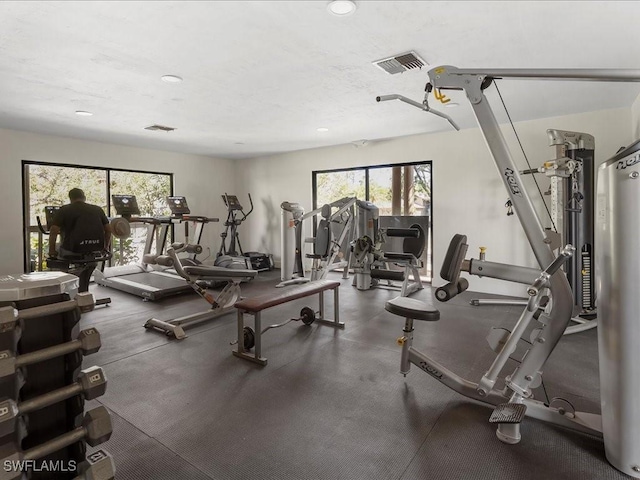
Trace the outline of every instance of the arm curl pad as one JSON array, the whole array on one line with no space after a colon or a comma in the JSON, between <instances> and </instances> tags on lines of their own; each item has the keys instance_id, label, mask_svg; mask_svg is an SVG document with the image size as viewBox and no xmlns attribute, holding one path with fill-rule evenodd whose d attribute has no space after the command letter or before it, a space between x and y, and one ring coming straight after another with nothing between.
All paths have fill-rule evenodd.
<instances>
[{"instance_id":1,"label":"arm curl pad","mask_svg":"<svg viewBox=\"0 0 640 480\"><path fill-rule=\"evenodd\" d=\"M444 302L448 301L460 293L461 293L468 289L469 285L468 281L464 278L460 278L457 282L453 283L449 283L443 286L438 288L435 293L438 300Z\"/></svg>"},{"instance_id":2,"label":"arm curl pad","mask_svg":"<svg viewBox=\"0 0 640 480\"><path fill-rule=\"evenodd\" d=\"M391 227L386 229L386 233L387 237L401 237L420 238L420 230L413 228L393 228Z\"/></svg>"}]
</instances>

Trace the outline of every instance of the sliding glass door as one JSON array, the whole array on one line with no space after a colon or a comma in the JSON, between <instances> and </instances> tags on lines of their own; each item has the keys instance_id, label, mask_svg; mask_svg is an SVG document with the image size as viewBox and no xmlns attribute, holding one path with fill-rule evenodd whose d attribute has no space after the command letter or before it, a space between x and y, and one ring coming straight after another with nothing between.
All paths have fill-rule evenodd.
<instances>
[{"instance_id":1,"label":"sliding glass door","mask_svg":"<svg viewBox=\"0 0 640 480\"><path fill-rule=\"evenodd\" d=\"M432 234L431 230L432 224L431 210L432 194L432 162L385 165L313 172L314 209L347 196L354 196L362 200L366 200L376 205L379 210L381 227L397 227L408 228L416 223L421 226L426 236L426 247L421 259L424 266L420 273L428 280L432 278L431 244ZM383 251L401 252L403 238L387 238Z\"/></svg>"},{"instance_id":2,"label":"sliding glass door","mask_svg":"<svg viewBox=\"0 0 640 480\"><path fill-rule=\"evenodd\" d=\"M168 173L143 172L23 161L24 260L25 272L40 271L46 269L46 258L48 251L48 237L45 214L45 206L60 206L68 203L68 192L73 188L81 188L85 193L88 202L100 206L108 216L115 216L115 212L111 211L111 194L133 194L137 196L142 216L168 215L165 197L173 194L173 175ZM143 246L146 229L134 229L134 233L120 245L118 240L114 240L114 259L120 263L132 263L141 260L140 240L134 240L141 236Z\"/></svg>"}]
</instances>

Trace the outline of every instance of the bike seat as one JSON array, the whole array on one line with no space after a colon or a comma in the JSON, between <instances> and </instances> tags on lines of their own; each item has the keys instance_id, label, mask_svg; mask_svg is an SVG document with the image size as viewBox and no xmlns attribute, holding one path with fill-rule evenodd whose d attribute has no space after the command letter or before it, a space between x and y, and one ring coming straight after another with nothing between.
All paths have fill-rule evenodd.
<instances>
[{"instance_id":1,"label":"bike seat","mask_svg":"<svg viewBox=\"0 0 640 480\"><path fill-rule=\"evenodd\" d=\"M385 309L389 312L395 315L416 320L432 321L436 321L440 319L440 312L433 305L430 299L423 301L412 298L399 296L385 303Z\"/></svg>"}]
</instances>

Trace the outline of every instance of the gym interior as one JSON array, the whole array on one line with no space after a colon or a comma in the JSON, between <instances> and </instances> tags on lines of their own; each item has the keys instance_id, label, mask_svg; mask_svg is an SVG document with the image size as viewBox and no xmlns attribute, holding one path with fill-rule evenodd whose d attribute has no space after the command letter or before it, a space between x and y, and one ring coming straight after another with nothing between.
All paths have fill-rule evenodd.
<instances>
[{"instance_id":1,"label":"gym interior","mask_svg":"<svg viewBox=\"0 0 640 480\"><path fill-rule=\"evenodd\" d=\"M4 206L0 259L0 479L390 479L640 479L640 339L638 281L640 142L640 6L639 2L315 1L93 2L2 2L0 141L0 181ZM82 189L84 202L99 206L106 218L99 241L86 236L69 255L57 242L73 236L60 215L74 188Z\"/></svg>"}]
</instances>

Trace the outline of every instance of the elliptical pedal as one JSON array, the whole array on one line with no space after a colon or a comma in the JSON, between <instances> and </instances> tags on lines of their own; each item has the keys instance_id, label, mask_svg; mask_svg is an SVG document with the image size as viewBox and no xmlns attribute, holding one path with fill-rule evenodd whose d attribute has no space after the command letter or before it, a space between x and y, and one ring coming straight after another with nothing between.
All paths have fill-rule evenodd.
<instances>
[{"instance_id":1,"label":"elliptical pedal","mask_svg":"<svg viewBox=\"0 0 640 480\"><path fill-rule=\"evenodd\" d=\"M520 424L526 415L527 406L520 403L504 403L498 405L493 411L488 423Z\"/></svg>"}]
</instances>

